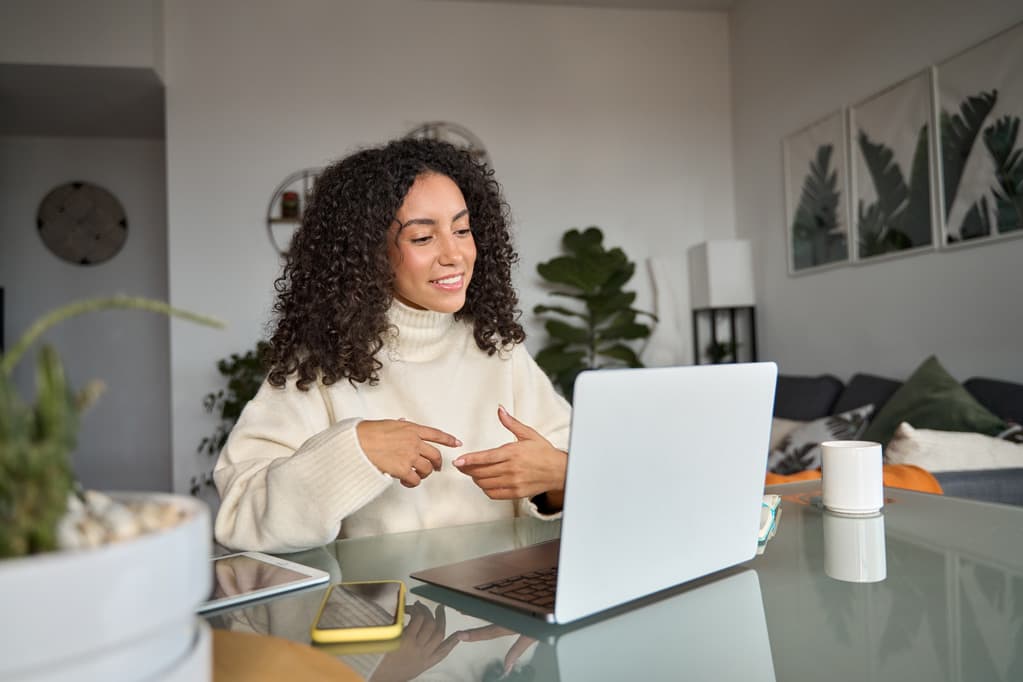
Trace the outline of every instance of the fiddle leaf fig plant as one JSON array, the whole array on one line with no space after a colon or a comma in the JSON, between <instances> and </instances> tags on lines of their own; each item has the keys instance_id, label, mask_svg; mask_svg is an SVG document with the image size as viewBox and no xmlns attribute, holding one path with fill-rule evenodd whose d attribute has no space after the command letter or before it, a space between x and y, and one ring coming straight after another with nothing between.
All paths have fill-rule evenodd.
<instances>
[{"instance_id":1,"label":"fiddle leaf fig plant","mask_svg":"<svg viewBox=\"0 0 1023 682\"><path fill-rule=\"evenodd\" d=\"M635 273L635 264L629 260L621 248L607 249L603 243L604 235L599 228L592 226L584 230L570 229L563 235L562 246L566 254L539 264L536 269L543 279L556 286L552 296L574 299L579 302L571 305L536 305L533 312L546 318L545 328L550 338L549 343L536 355L536 361L571 402L575 378L584 369L620 366L641 367L642 363L629 342L649 337L652 329L636 319L641 315L656 320L654 314L633 308L636 293L622 289Z\"/></svg>"},{"instance_id":2,"label":"fiddle leaf fig plant","mask_svg":"<svg viewBox=\"0 0 1023 682\"><path fill-rule=\"evenodd\" d=\"M76 444L80 412L100 393L96 383L91 384L77 394L73 393L66 379L61 361L53 347L43 346L36 361L36 396L34 404L29 404L18 395L11 376L14 367L32 344L50 327L73 316L94 311L115 308L141 309L179 317L209 326L222 327L219 321L174 308L162 302L136 297L115 297L74 302L53 311L36 321L0 360L0 559L54 550L57 546L57 525L67 510L68 498L76 487L69 456Z\"/></svg>"}]
</instances>

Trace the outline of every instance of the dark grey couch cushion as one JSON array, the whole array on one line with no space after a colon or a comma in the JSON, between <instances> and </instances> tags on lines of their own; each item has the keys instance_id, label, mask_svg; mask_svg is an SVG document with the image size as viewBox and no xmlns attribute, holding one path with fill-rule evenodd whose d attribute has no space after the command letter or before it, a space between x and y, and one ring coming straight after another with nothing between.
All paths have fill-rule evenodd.
<instances>
[{"instance_id":1,"label":"dark grey couch cushion","mask_svg":"<svg viewBox=\"0 0 1023 682\"><path fill-rule=\"evenodd\" d=\"M968 498L989 502L1016 505L1023 505L1023 468L937 472L932 473L941 485L945 495Z\"/></svg>"},{"instance_id":2,"label":"dark grey couch cushion","mask_svg":"<svg viewBox=\"0 0 1023 682\"><path fill-rule=\"evenodd\" d=\"M833 414L833 406L844 384L837 378L831 375L824 375L813 377L786 375L779 375L776 390L774 416L785 419L809 421Z\"/></svg>"},{"instance_id":3,"label":"dark grey couch cushion","mask_svg":"<svg viewBox=\"0 0 1023 682\"><path fill-rule=\"evenodd\" d=\"M1023 424L1023 384L1013 383L991 379L974 377L964 382L963 386L982 404L1001 419Z\"/></svg>"},{"instance_id":4,"label":"dark grey couch cushion","mask_svg":"<svg viewBox=\"0 0 1023 682\"><path fill-rule=\"evenodd\" d=\"M833 413L842 413L869 404L874 404L874 414L880 411L882 407L902 384L901 382L869 374L854 374L841 393L832 409Z\"/></svg>"}]
</instances>

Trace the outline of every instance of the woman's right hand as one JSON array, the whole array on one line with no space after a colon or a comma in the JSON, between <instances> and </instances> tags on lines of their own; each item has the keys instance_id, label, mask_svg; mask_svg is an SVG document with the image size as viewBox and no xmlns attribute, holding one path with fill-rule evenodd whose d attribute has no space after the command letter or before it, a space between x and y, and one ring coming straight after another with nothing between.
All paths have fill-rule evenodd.
<instances>
[{"instance_id":1,"label":"woman's right hand","mask_svg":"<svg viewBox=\"0 0 1023 682\"><path fill-rule=\"evenodd\" d=\"M437 429L401 419L389 420L363 420L356 426L356 432L362 448L368 458L380 471L400 480L405 487L412 488L417 486L435 470L440 470L442 463L440 451L429 443L435 443L451 447L459 447L463 443L453 436Z\"/></svg>"}]
</instances>

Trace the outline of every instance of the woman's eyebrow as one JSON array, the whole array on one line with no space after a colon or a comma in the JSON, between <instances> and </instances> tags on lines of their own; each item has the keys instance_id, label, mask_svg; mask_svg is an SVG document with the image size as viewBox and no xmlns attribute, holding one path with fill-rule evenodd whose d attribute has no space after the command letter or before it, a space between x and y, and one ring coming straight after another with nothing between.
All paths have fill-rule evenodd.
<instances>
[{"instance_id":1,"label":"woman's eyebrow","mask_svg":"<svg viewBox=\"0 0 1023 682\"><path fill-rule=\"evenodd\" d=\"M435 226L438 222L431 218L413 218L403 223L399 223L399 232L406 227L410 225L422 225ZM467 215L469 209L465 208L456 213L451 219L452 223Z\"/></svg>"}]
</instances>

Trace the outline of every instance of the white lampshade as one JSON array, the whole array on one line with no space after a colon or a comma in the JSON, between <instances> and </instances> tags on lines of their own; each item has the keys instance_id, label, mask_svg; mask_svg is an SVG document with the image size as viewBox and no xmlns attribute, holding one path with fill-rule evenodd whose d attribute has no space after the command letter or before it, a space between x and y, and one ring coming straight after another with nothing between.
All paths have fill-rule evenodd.
<instances>
[{"instance_id":1,"label":"white lampshade","mask_svg":"<svg viewBox=\"0 0 1023 682\"><path fill-rule=\"evenodd\" d=\"M691 247L688 252L690 287L690 300L692 309L752 306L755 302L751 243L747 240L711 240Z\"/></svg>"}]
</instances>

